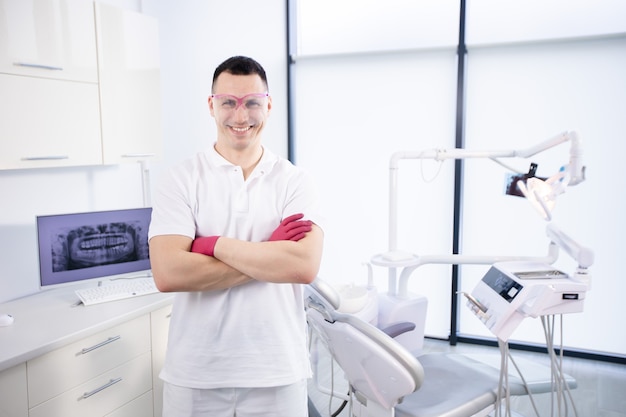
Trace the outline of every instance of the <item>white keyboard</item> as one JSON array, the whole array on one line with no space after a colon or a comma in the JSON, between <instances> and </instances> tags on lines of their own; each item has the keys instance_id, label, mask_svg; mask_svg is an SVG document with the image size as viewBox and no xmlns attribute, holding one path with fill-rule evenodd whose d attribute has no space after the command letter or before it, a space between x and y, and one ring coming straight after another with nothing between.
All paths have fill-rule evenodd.
<instances>
[{"instance_id":1,"label":"white keyboard","mask_svg":"<svg viewBox=\"0 0 626 417\"><path fill-rule=\"evenodd\" d=\"M112 283L99 286L79 289L74 291L85 306L135 297L159 292L152 277L144 278L121 279Z\"/></svg>"}]
</instances>

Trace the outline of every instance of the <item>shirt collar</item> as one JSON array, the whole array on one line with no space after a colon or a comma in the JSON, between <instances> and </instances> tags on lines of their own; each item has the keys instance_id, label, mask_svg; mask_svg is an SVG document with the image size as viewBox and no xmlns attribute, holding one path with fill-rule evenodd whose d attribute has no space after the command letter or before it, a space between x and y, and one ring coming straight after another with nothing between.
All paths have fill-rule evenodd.
<instances>
[{"instance_id":1,"label":"shirt collar","mask_svg":"<svg viewBox=\"0 0 626 417\"><path fill-rule=\"evenodd\" d=\"M269 171L272 167L278 160L277 156L267 148L263 147L263 153L261 158L254 170L254 173L264 173ZM222 166L231 167L235 166L216 151L214 143L205 153L211 165L218 167Z\"/></svg>"}]
</instances>

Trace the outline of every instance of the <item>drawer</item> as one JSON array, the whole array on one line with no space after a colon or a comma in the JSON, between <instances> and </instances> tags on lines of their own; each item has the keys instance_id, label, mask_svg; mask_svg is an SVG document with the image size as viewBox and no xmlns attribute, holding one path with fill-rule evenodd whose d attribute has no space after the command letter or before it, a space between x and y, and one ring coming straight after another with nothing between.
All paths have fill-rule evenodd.
<instances>
[{"instance_id":1,"label":"drawer","mask_svg":"<svg viewBox=\"0 0 626 417\"><path fill-rule=\"evenodd\" d=\"M39 404L124 363L146 352L150 352L150 318L148 314L81 340L46 354L27 362L28 394L30 408Z\"/></svg>"},{"instance_id":2,"label":"drawer","mask_svg":"<svg viewBox=\"0 0 626 417\"><path fill-rule=\"evenodd\" d=\"M106 415L106 417L154 417L156 416L161 417L161 414L153 414L152 403L153 396L151 391L141 396L111 413Z\"/></svg>"},{"instance_id":3,"label":"drawer","mask_svg":"<svg viewBox=\"0 0 626 417\"><path fill-rule=\"evenodd\" d=\"M151 391L151 356L149 351L126 363L63 393L31 409L29 417L91 417L104 416L118 409L122 406ZM151 404L147 403L147 407L152 410Z\"/></svg>"}]
</instances>

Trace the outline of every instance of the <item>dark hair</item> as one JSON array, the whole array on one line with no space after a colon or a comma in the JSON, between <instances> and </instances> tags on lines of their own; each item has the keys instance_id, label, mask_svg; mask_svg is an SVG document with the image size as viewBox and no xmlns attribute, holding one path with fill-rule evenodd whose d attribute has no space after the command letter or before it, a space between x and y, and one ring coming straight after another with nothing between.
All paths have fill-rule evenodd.
<instances>
[{"instance_id":1,"label":"dark hair","mask_svg":"<svg viewBox=\"0 0 626 417\"><path fill-rule=\"evenodd\" d=\"M251 75L255 74L259 75L265 85L266 89L268 89L267 77L264 69L258 62L251 58L243 56L234 56L229 58L223 62L215 69L212 84L212 90L214 89L215 83L219 75L224 72L234 75Z\"/></svg>"}]
</instances>

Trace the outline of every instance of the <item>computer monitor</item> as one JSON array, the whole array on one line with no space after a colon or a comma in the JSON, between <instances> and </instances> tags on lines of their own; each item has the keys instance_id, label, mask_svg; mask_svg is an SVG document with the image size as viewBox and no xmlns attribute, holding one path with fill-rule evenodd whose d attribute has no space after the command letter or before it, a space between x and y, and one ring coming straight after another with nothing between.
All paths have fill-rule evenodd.
<instances>
[{"instance_id":1,"label":"computer monitor","mask_svg":"<svg viewBox=\"0 0 626 417\"><path fill-rule=\"evenodd\" d=\"M150 268L148 245L148 232L151 216L151 208L130 209L37 216L36 221L38 241L40 276L40 287L44 289L90 280L102 280L125 277L135 274L145 276L149 274Z\"/></svg>"}]
</instances>

